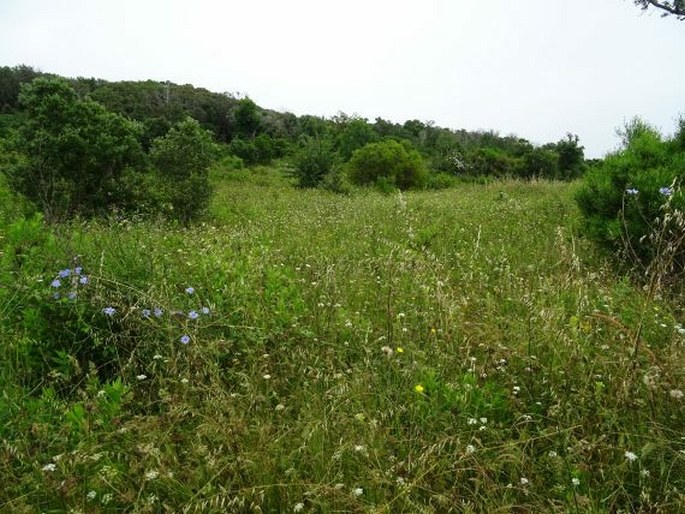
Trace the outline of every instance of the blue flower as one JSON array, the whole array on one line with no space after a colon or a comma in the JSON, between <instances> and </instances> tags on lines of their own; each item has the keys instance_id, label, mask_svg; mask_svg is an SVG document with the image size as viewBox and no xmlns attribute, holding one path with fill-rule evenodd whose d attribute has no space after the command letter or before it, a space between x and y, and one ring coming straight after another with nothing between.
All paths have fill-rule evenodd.
<instances>
[{"instance_id":1,"label":"blue flower","mask_svg":"<svg viewBox=\"0 0 685 514\"><path fill-rule=\"evenodd\" d=\"M59 300L60 298L60 293L56 292L52 295L52 298L55 300Z\"/></svg>"},{"instance_id":2,"label":"blue flower","mask_svg":"<svg viewBox=\"0 0 685 514\"><path fill-rule=\"evenodd\" d=\"M629 188L625 190L625 193L629 195L637 195L639 192L639 190L635 188Z\"/></svg>"},{"instance_id":3,"label":"blue flower","mask_svg":"<svg viewBox=\"0 0 685 514\"><path fill-rule=\"evenodd\" d=\"M66 268L68 269L59 270L59 277L62 278L66 278L70 276L71 274L71 269Z\"/></svg>"},{"instance_id":4,"label":"blue flower","mask_svg":"<svg viewBox=\"0 0 685 514\"><path fill-rule=\"evenodd\" d=\"M79 278L79 284L84 285L85 285L89 283L89 277L84 275Z\"/></svg>"},{"instance_id":5,"label":"blue flower","mask_svg":"<svg viewBox=\"0 0 685 514\"><path fill-rule=\"evenodd\" d=\"M670 197L673 193L673 189L669 187L661 187L659 190L659 192L663 195L667 197Z\"/></svg>"},{"instance_id":6,"label":"blue flower","mask_svg":"<svg viewBox=\"0 0 685 514\"><path fill-rule=\"evenodd\" d=\"M82 271L83 268L79 266L74 269L74 273L77 275L81 275Z\"/></svg>"},{"instance_id":7,"label":"blue flower","mask_svg":"<svg viewBox=\"0 0 685 514\"><path fill-rule=\"evenodd\" d=\"M186 293L190 295L194 294L195 293L195 289L192 287L187 287L185 290Z\"/></svg>"},{"instance_id":8,"label":"blue flower","mask_svg":"<svg viewBox=\"0 0 685 514\"><path fill-rule=\"evenodd\" d=\"M187 344L190 342L190 338L189 336L184 334L184 335L181 336L179 340L182 344Z\"/></svg>"},{"instance_id":9,"label":"blue flower","mask_svg":"<svg viewBox=\"0 0 685 514\"><path fill-rule=\"evenodd\" d=\"M74 291L72 291L67 294L67 298L70 300L72 300L76 299L77 295L78 294Z\"/></svg>"},{"instance_id":10,"label":"blue flower","mask_svg":"<svg viewBox=\"0 0 685 514\"><path fill-rule=\"evenodd\" d=\"M106 307L101 311L105 314L105 315L110 317L114 315L116 313L116 309L110 306Z\"/></svg>"},{"instance_id":11,"label":"blue flower","mask_svg":"<svg viewBox=\"0 0 685 514\"><path fill-rule=\"evenodd\" d=\"M145 318L149 318L151 314L151 311L148 309L143 309L141 312L142 316Z\"/></svg>"},{"instance_id":12,"label":"blue flower","mask_svg":"<svg viewBox=\"0 0 685 514\"><path fill-rule=\"evenodd\" d=\"M153 312L155 317L160 318L163 314L164 311L160 308L155 308Z\"/></svg>"},{"instance_id":13,"label":"blue flower","mask_svg":"<svg viewBox=\"0 0 685 514\"><path fill-rule=\"evenodd\" d=\"M61 285L61 281L58 279L52 280L51 287L55 288L59 288Z\"/></svg>"},{"instance_id":14,"label":"blue flower","mask_svg":"<svg viewBox=\"0 0 685 514\"><path fill-rule=\"evenodd\" d=\"M210 313L210 309L207 307L202 307L201 310L202 314L207 315L211 314Z\"/></svg>"},{"instance_id":15,"label":"blue flower","mask_svg":"<svg viewBox=\"0 0 685 514\"><path fill-rule=\"evenodd\" d=\"M195 311L193 310L188 313L188 318L192 320L194 320L198 318L199 316L199 314Z\"/></svg>"}]
</instances>

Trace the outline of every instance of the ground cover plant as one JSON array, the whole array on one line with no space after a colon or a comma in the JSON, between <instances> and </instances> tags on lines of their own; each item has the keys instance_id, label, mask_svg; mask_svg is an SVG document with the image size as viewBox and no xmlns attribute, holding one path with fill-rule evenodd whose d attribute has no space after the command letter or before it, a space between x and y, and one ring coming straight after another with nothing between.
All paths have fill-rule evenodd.
<instances>
[{"instance_id":1,"label":"ground cover plant","mask_svg":"<svg viewBox=\"0 0 685 514\"><path fill-rule=\"evenodd\" d=\"M499 181L442 190L383 194L366 190L345 197L319 190L293 188L286 169L214 169L214 192L206 221L188 226L116 217L46 226L41 219L3 208L0 244L0 363L0 512L677 512L685 508L685 358L682 302L665 295L651 295L616 273L575 230L580 225L575 183Z\"/></svg>"}]
</instances>

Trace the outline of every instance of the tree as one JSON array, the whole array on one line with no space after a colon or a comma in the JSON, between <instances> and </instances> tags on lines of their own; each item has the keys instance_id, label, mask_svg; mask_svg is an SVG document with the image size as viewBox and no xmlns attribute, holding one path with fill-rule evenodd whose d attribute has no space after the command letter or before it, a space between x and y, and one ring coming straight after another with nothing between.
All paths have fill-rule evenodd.
<instances>
[{"instance_id":1,"label":"tree","mask_svg":"<svg viewBox=\"0 0 685 514\"><path fill-rule=\"evenodd\" d=\"M254 138L260 126L261 120L257 105L248 97L240 99L234 113L235 126L240 135L249 139Z\"/></svg>"},{"instance_id":2,"label":"tree","mask_svg":"<svg viewBox=\"0 0 685 514\"><path fill-rule=\"evenodd\" d=\"M660 1L656 0L634 0L635 4L639 6L644 10L647 10L650 6L662 10L662 16L674 15L680 20L685 20L685 0Z\"/></svg>"},{"instance_id":3,"label":"tree","mask_svg":"<svg viewBox=\"0 0 685 514\"><path fill-rule=\"evenodd\" d=\"M150 157L160 176L161 182L166 188L164 195L172 208L171 216L186 224L207 209L211 195L211 186L209 182L209 168L218 157L218 148L213 139L211 132L202 128L197 121L191 118L187 118L172 127L166 135L153 141L150 153Z\"/></svg>"},{"instance_id":4,"label":"tree","mask_svg":"<svg viewBox=\"0 0 685 514\"><path fill-rule=\"evenodd\" d=\"M371 143L354 152L348 163L348 167L350 178L355 184L366 185L374 184L399 188L403 190L424 185L427 178L427 170L420 154L408 144L403 144L394 140L387 140L376 143Z\"/></svg>"},{"instance_id":5,"label":"tree","mask_svg":"<svg viewBox=\"0 0 685 514\"><path fill-rule=\"evenodd\" d=\"M138 124L107 110L92 100L79 100L73 88L64 79L38 78L29 84L22 85L19 102L25 111L26 120L20 129L17 140L17 149L26 156L26 163L12 171L10 179L14 187L39 206L50 221L76 214L88 216L108 210L127 200L119 182L128 169L141 166L145 160L139 140L142 130Z\"/></svg>"}]
</instances>

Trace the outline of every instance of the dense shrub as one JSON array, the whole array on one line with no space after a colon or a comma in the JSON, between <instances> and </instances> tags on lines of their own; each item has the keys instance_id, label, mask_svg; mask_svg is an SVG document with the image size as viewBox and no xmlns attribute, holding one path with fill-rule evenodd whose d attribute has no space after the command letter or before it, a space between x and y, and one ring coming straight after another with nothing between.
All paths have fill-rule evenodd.
<instances>
[{"instance_id":1,"label":"dense shrub","mask_svg":"<svg viewBox=\"0 0 685 514\"><path fill-rule=\"evenodd\" d=\"M185 224L200 214L207 208L212 192L209 180L209 168L218 156L218 147L214 142L211 132L201 128L198 122L190 117L172 127L166 136L154 140L150 152L150 157L160 176L160 186L164 185L164 195L171 207L171 216Z\"/></svg>"},{"instance_id":2,"label":"dense shrub","mask_svg":"<svg viewBox=\"0 0 685 514\"><path fill-rule=\"evenodd\" d=\"M287 143L284 139L273 138L265 134L261 134L250 140L239 138L234 139L228 146L230 153L240 158L248 165L261 164L267 164L274 159L281 157L287 152Z\"/></svg>"},{"instance_id":3,"label":"dense shrub","mask_svg":"<svg viewBox=\"0 0 685 514\"><path fill-rule=\"evenodd\" d=\"M88 216L114 208L127 194L118 182L125 170L144 169L145 158L139 140L142 130L138 124L107 110L96 102L79 99L71 86L65 80L40 78L22 87L20 101L27 118L20 128L15 148L26 157L22 165L12 167L8 175L14 188L36 203L49 219L60 219L76 214Z\"/></svg>"},{"instance_id":4,"label":"dense shrub","mask_svg":"<svg viewBox=\"0 0 685 514\"><path fill-rule=\"evenodd\" d=\"M354 152L347 165L348 173L352 182L361 185L369 185L373 184L380 185L383 189L392 188L406 189L424 186L427 179L427 169L420 154L410 146L394 140L386 140L378 143L371 143Z\"/></svg>"},{"instance_id":5,"label":"dense shrub","mask_svg":"<svg viewBox=\"0 0 685 514\"><path fill-rule=\"evenodd\" d=\"M294 163L294 170L293 174L297 180L298 187L308 188L318 187L327 175L331 173L338 160L338 156L333 150L332 146L329 140L309 137L303 139L299 149L295 156Z\"/></svg>"},{"instance_id":6,"label":"dense shrub","mask_svg":"<svg viewBox=\"0 0 685 514\"><path fill-rule=\"evenodd\" d=\"M681 190L682 171L685 167L685 150L677 144L680 133L671 140L664 140L657 130L638 120L629 123L624 132L624 148L605 158L603 162L593 167L586 176L584 184L577 194L577 201L585 218L584 226L587 234L606 248L617 253L628 265L646 270L658 260L662 271L672 273L672 279L682 272L685 264L685 225L682 220L685 209L685 198Z\"/></svg>"}]
</instances>

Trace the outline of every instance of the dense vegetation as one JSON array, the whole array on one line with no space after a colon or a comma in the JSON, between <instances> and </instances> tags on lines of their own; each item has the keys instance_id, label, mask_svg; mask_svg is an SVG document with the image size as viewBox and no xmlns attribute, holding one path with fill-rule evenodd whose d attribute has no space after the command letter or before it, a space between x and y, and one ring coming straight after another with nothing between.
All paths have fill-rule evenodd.
<instances>
[{"instance_id":1,"label":"dense vegetation","mask_svg":"<svg viewBox=\"0 0 685 514\"><path fill-rule=\"evenodd\" d=\"M667 139L639 120L627 126L623 149L592 165L583 182L576 181L588 168L576 136L539 147L517 137L443 129L417 120L400 124L341 115L328 119L267 111L250 100L167 83L119 83L45 76L25 67L0 68L0 385L0 512L678 512L685 509L685 369L685 334L681 269L683 244L681 177L684 129ZM613 264L617 254L646 272L638 277Z\"/></svg>"}]
</instances>

